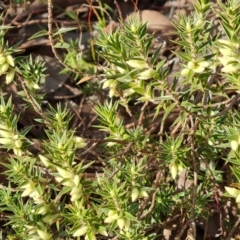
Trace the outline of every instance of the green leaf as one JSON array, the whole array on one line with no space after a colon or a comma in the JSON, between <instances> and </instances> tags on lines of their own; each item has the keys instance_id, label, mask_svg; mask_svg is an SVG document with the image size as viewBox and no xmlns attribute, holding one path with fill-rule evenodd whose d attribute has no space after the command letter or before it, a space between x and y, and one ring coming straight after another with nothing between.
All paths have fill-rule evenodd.
<instances>
[{"instance_id":1,"label":"green leaf","mask_svg":"<svg viewBox=\"0 0 240 240\"><path fill-rule=\"evenodd\" d=\"M144 102L149 101L152 99L150 97L146 97L144 96L139 98L136 100Z\"/></svg>"},{"instance_id":2,"label":"green leaf","mask_svg":"<svg viewBox=\"0 0 240 240\"><path fill-rule=\"evenodd\" d=\"M172 104L165 109L165 113L164 114L163 119L164 121L175 107L177 104L178 103L173 102Z\"/></svg>"},{"instance_id":3,"label":"green leaf","mask_svg":"<svg viewBox=\"0 0 240 240\"><path fill-rule=\"evenodd\" d=\"M60 42L54 45L56 46L53 47L58 48L68 48L71 46L69 44L65 43L60 43Z\"/></svg>"},{"instance_id":4,"label":"green leaf","mask_svg":"<svg viewBox=\"0 0 240 240\"><path fill-rule=\"evenodd\" d=\"M148 67L147 63L142 59L141 58L137 58L135 59L131 59L125 62L129 65L129 66L134 68L143 69Z\"/></svg>"},{"instance_id":5,"label":"green leaf","mask_svg":"<svg viewBox=\"0 0 240 240\"><path fill-rule=\"evenodd\" d=\"M71 27L73 28L61 28L56 31L53 35L54 36L56 36L63 33L75 30L78 28L75 27Z\"/></svg>"},{"instance_id":6,"label":"green leaf","mask_svg":"<svg viewBox=\"0 0 240 240\"><path fill-rule=\"evenodd\" d=\"M57 197L56 198L60 197L64 194L70 192L72 189L72 187L70 186L66 187L65 187L59 192Z\"/></svg>"},{"instance_id":7,"label":"green leaf","mask_svg":"<svg viewBox=\"0 0 240 240\"><path fill-rule=\"evenodd\" d=\"M232 27L228 24L221 21L220 22L221 24L225 31L225 32L230 40L232 40L233 31L234 31Z\"/></svg>"},{"instance_id":8,"label":"green leaf","mask_svg":"<svg viewBox=\"0 0 240 240\"><path fill-rule=\"evenodd\" d=\"M124 212L124 217L126 217L128 219L135 221L137 221L137 219L132 215L128 212Z\"/></svg>"},{"instance_id":9,"label":"green leaf","mask_svg":"<svg viewBox=\"0 0 240 240\"><path fill-rule=\"evenodd\" d=\"M48 184L49 188L53 189L55 191L59 191L59 190L56 186L55 184L49 184L49 186Z\"/></svg>"},{"instance_id":10,"label":"green leaf","mask_svg":"<svg viewBox=\"0 0 240 240\"><path fill-rule=\"evenodd\" d=\"M238 180L239 182L240 180L240 169L239 169L235 167L230 167L235 176Z\"/></svg>"},{"instance_id":11,"label":"green leaf","mask_svg":"<svg viewBox=\"0 0 240 240\"><path fill-rule=\"evenodd\" d=\"M25 136L32 128L32 126L31 126L24 128L20 133L20 134Z\"/></svg>"},{"instance_id":12,"label":"green leaf","mask_svg":"<svg viewBox=\"0 0 240 240\"><path fill-rule=\"evenodd\" d=\"M152 41L153 37L150 38L146 40L144 40L144 47L143 45L145 55L149 55L148 54L152 45Z\"/></svg>"},{"instance_id":13,"label":"green leaf","mask_svg":"<svg viewBox=\"0 0 240 240\"><path fill-rule=\"evenodd\" d=\"M191 56L187 53L179 52L175 52L176 55L185 60L188 62L191 61Z\"/></svg>"},{"instance_id":14,"label":"green leaf","mask_svg":"<svg viewBox=\"0 0 240 240\"><path fill-rule=\"evenodd\" d=\"M75 21L78 21L78 15L76 11L67 11L65 12L68 17Z\"/></svg>"},{"instance_id":15,"label":"green leaf","mask_svg":"<svg viewBox=\"0 0 240 240\"><path fill-rule=\"evenodd\" d=\"M10 29L15 27L12 26L0 26L0 30L5 30Z\"/></svg>"},{"instance_id":16,"label":"green leaf","mask_svg":"<svg viewBox=\"0 0 240 240\"><path fill-rule=\"evenodd\" d=\"M131 73L126 74L126 75L116 78L117 81L125 83L130 83L133 79L130 74Z\"/></svg>"},{"instance_id":17,"label":"green leaf","mask_svg":"<svg viewBox=\"0 0 240 240\"><path fill-rule=\"evenodd\" d=\"M151 64L154 65L159 56L160 50L161 52L161 47L159 47L154 53L152 56L151 60Z\"/></svg>"},{"instance_id":18,"label":"green leaf","mask_svg":"<svg viewBox=\"0 0 240 240\"><path fill-rule=\"evenodd\" d=\"M31 36L28 40L32 40L40 37L48 35L48 31L47 30L43 30L41 31L40 31Z\"/></svg>"},{"instance_id":19,"label":"green leaf","mask_svg":"<svg viewBox=\"0 0 240 240\"><path fill-rule=\"evenodd\" d=\"M133 87L133 89L135 92L140 94L143 95L145 94L145 90L142 88L137 87Z\"/></svg>"},{"instance_id":20,"label":"green leaf","mask_svg":"<svg viewBox=\"0 0 240 240\"><path fill-rule=\"evenodd\" d=\"M166 101L169 100L173 100L173 97L170 95L166 95L164 96L153 98L157 101L158 100L162 100Z\"/></svg>"}]
</instances>

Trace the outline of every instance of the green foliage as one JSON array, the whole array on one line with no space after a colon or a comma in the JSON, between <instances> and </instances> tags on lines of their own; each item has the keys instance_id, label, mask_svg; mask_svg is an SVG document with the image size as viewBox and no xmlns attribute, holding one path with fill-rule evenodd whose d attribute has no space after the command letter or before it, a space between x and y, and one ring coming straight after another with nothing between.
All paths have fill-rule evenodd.
<instances>
[{"instance_id":1,"label":"green foliage","mask_svg":"<svg viewBox=\"0 0 240 240\"><path fill-rule=\"evenodd\" d=\"M105 137L99 145L99 156L104 166L101 172L97 172L94 179L90 179L85 176L89 168L94 162L86 163L81 154L89 145L88 141L77 135L76 130L70 128L72 116L67 108L59 104L55 108L50 106L45 114L41 108L43 96L39 93L39 84L45 77L45 64L34 56L13 58L17 46L9 47L4 41L4 35L9 27L0 27L0 74L6 77L5 84L19 84L23 90L18 94L38 116L37 121L43 123L46 138L41 141L42 149L37 156L29 151L29 147L34 144L27 137L29 128L19 130L18 121L20 116L15 114L12 99L2 92L0 107L0 145L9 155L1 161L10 185L0 188L0 211L8 213L8 224L11 228L7 239L45 240L56 239L114 239L155 239L158 233L147 231L153 226L164 226L168 219L178 214L191 221L209 214L216 188L221 184L225 187L226 193L222 198L224 203L230 197L234 198L239 208L240 198L240 120L239 109L240 73L239 56L240 48L239 5L238 1L228 1L226 5L219 2L220 9L215 10L210 1L200 0L195 3L195 13L190 17L181 16L175 26L181 40L174 42L182 49L175 53L179 58L181 67L175 75L173 83L168 82L169 70L167 59L159 61L160 47L155 53L151 52L153 35L147 33L147 24L142 24L139 16L130 18L114 31L99 30L97 39L98 53L106 62L105 67L101 66L103 80L98 87L98 93L104 88L110 98L94 108L99 122L96 128L104 133ZM96 74L95 66L78 57L76 50L76 42L65 43L60 40L54 47L68 49L64 62L76 69L81 66L87 74ZM222 162L231 166L231 183L225 184L223 171L217 165ZM214 22L207 20L210 13L218 16L222 29L221 33L214 34ZM191 181L190 186L179 186L179 179L185 176L185 181ZM151 125L157 119L159 123L158 132L154 135ZM178 114L168 128L165 124L176 110ZM63 28L57 31L53 36L57 37L70 29ZM132 127L127 126L126 111L132 121ZM48 33L42 32L34 37ZM136 111L131 109L140 106Z\"/></svg>"}]
</instances>

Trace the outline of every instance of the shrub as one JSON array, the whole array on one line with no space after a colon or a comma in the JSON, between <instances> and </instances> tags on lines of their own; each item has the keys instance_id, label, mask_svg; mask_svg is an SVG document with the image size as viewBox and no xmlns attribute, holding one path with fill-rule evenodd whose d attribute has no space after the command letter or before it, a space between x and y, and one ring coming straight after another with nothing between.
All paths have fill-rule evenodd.
<instances>
[{"instance_id":1,"label":"shrub","mask_svg":"<svg viewBox=\"0 0 240 240\"><path fill-rule=\"evenodd\" d=\"M46 139L41 140L42 150L37 156L28 151L32 143L27 136L29 128L19 129L17 123L20 116L15 115L11 97L7 99L3 91L1 95L0 116L0 145L9 152L6 158L2 156L2 163L6 169L9 185L0 187L0 210L6 214L11 228L8 233L8 239L48 240L53 239L80 239L81 235L87 239L155 239L175 219L182 222L182 230L178 235L178 240L189 225L193 236L197 235L195 220L203 217L207 219L213 207L220 208L229 198L234 198L239 208L240 200L240 146L240 116L238 111L240 96L240 71L239 56L240 48L239 29L240 7L238 1L228 1L226 5L218 2L219 7L215 9L213 4L205 0L199 0L194 4L195 11L191 17L182 16L174 23L180 38L174 42L182 49L173 53L180 59L180 68L175 74L173 82L168 82L170 69L167 59L159 60L160 48L152 54L151 45L154 36L147 33L147 23L143 24L138 17L131 18L114 31L99 30L97 40L98 54L107 63L101 72L102 82L98 87L106 90L109 98L94 108L99 120L97 128L105 133L105 139L100 140L99 155L104 165L102 171L96 172L95 179L88 179L85 174L93 162L87 164L82 156L91 150L90 142L77 134L75 130L70 128L71 115L66 107L59 105L55 108L50 106L47 114L42 113L41 104L44 96L39 93L39 82L44 76L45 64L32 57L13 57L17 46L9 47L3 39L8 28L2 25L0 35L0 70L6 84L13 82L24 90L18 94L39 117L35 120L44 124ZM223 169L219 167L227 163L231 170L229 182L225 182ZM222 28L221 32L215 31L215 22L208 19L210 14L217 16ZM233 233L231 222L226 231L230 238ZM190 182L189 187L179 181L181 177ZM226 190L219 203L219 194L224 186ZM55 40L53 33L49 31L51 43ZM127 119L131 119L131 126L127 125ZM62 63L68 68L67 59ZM74 74L78 74L77 69L73 69ZM64 33L68 28L58 32Z\"/></svg>"}]
</instances>

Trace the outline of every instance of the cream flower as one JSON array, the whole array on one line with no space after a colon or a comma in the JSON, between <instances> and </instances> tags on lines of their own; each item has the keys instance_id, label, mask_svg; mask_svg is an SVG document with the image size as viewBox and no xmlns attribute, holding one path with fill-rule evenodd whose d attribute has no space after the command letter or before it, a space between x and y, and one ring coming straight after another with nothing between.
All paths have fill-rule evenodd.
<instances>
[{"instance_id":1,"label":"cream flower","mask_svg":"<svg viewBox=\"0 0 240 240\"><path fill-rule=\"evenodd\" d=\"M187 68L185 68L181 71L181 75L183 76L187 76L190 70L192 70L196 73L200 73L204 72L205 68L207 68L209 66L209 62L203 60L201 61L189 61L187 65Z\"/></svg>"}]
</instances>

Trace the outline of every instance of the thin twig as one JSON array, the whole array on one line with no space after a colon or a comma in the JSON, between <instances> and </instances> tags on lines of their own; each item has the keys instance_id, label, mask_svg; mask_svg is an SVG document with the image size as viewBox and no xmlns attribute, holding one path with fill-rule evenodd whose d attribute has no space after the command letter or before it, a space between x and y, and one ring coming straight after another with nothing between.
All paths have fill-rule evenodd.
<instances>
[{"instance_id":1,"label":"thin twig","mask_svg":"<svg viewBox=\"0 0 240 240\"><path fill-rule=\"evenodd\" d=\"M138 0L134 1L135 0L131 0L132 4L133 2L134 7L134 11L137 12L138 10Z\"/></svg>"},{"instance_id":2,"label":"thin twig","mask_svg":"<svg viewBox=\"0 0 240 240\"><path fill-rule=\"evenodd\" d=\"M117 1L118 0L114 0L114 5L115 3L119 16L120 19L123 23L123 18L121 10L119 5Z\"/></svg>"},{"instance_id":3,"label":"thin twig","mask_svg":"<svg viewBox=\"0 0 240 240\"><path fill-rule=\"evenodd\" d=\"M120 157L122 155L123 156L130 150L133 144L134 143L129 143L131 144L127 144L129 145L127 146L125 151L124 151L119 154L114 155L116 156L111 156L111 158L110 159L115 157L119 155ZM123 161L120 161L120 164L118 168L113 172L109 178L109 181L111 179L117 174L121 167L121 162ZM107 162L107 159L106 160Z\"/></svg>"},{"instance_id":4,"label":"thin twig","mask_svg":"<svg viewBox=\"0 0 240 240\"><path fill-rule=\"evenodd\" d=\"M154 184L154 189L147 199L139 206L140 211L138 212L137 217L140 220L147 216L147 215L151 213L155 205L155 201L157 192L159 190L159 186L161 178L162 172L163 171L159 170L156 175L156 178ZM142 213L144 209L145 209L148 204L151 199L151 205L148 210L144 213Z\"/></svg>"},{"instance_id":5,"label":"thin twig","mask_svg":"<svg viewBox=\"0 0 240 240\"><path fill-rule=\"evenodd\" d=\"M9 187L3 186L5 185L0 184L0 189L7 190L5 191L9 190ZM14 188L10 188L10 191L13 192L17 192L18 190Z\"/></svg>"},{"instance_id":6,"label":"thin twig","mask_svg":"<svg viewBox=\"0 0 240 240\"><path fill-rule=\"evenodd\" d=\"M233 227L227 237L227 240L231 240L234 233L237 229L239 224L240 224L240 216L237 221L235 223Z\"/></svg>"},{"instance_id":7,"label":"thin twig","mask_svg":"<svg viewBox=\"0 0 240 240\"><path fill-rule=\"evenodd\" d=\"M86 150L80 154L79 153L78 158L80 158L80 157L85 155L86 154L90 152L88 151L91 151L94 147L98 145L98 142L96 142L91 145L93 146L91 146Z\"/></svg>"},{"instance_id":8,"label":"thin twig","mask_svg":"<svg viewBox=\"0 0 240 240\"><path fill-rule=\"evenodd\" d=\"M192 123L192 130L190 134L190 140L191 156L193 164L194 177L194 181L192 199L192 207L190 215L190 227L192 228L193 232L194 240L196 237L196 226L194 220L196 201L197 203L197 197L198 179L198 170L196 158L195 153L195 131L196 131L199 124L199 121L196 121L195 125L192 118L190 118Z\"/></svg>"},{"instance_id":9,"label":"thin twig","mask_svg":"<svg viewBox=\"0 0 240 240\"><path fill-rule=\"evenodd\" d=\"M76 70L67 64L63 62L63 61L56 50L54 46L53 32L52 27L52 23L53 19L52 10L53 7L52 2L51 0L48 0L48 35L50 43L52 50L53 53L57 60L65 67L69 69L73 72L77 74L81 73L81 72Z\"/></svg>"},{"instance_id":10,"label":"thin twig","mask_svg":"<svg viewBox=\"0 0 240 240\"><path fill-rule=\"evenodd\" d=\"M157 230L162 229L169 228L169 225L173 225L175 221L179 219L181 215L179 214L178 214L173 217L172 218L172 219L166 221L165 223L161 224L154 224L150 227L149 227L146 229L145 230L146 235L148 235L153 232L157 229Z\"/></svg>"},{"instance_id":11,"label":"thin twig","mask_svg":"<svg viewBox=\"0 0 240 240\"><path fill-rule=\"evenodd\" d=\"M143 118L144 118L145 110L149 103L147 100L142 107L141 110L140 116L138 122L138 126L142 126Z\"/></svg>"},{"instance_id":12,"label":"thin twig","mask_svg":"<svg viewBox=\"0 0 240 240\"><path fill-rule=\"evenodd\" d=\"M175 239L175 240L179 240L183 239L181 238L185 231L187 227L191 222L190 220L188 221L187 221L181 229L180 233L178 235Z\"/></svg>"},{"instance_id":13,"label":"thin twig","mask_svg":"<svg viewBox=\"0 0 240 240\"><path fill-rule=\"evenodd\" d=\"M29 101L29 102L33 108L36 113L40 115L46 124L50 124L49 122L43 113L41 107L39 106L35 103L35 99L33 97L29 92L25 85L25 83L21 76L19 74L17 75L19 82L20 80L20 82L25 93L27 98Z\"/></svg>"}]
</instances>

